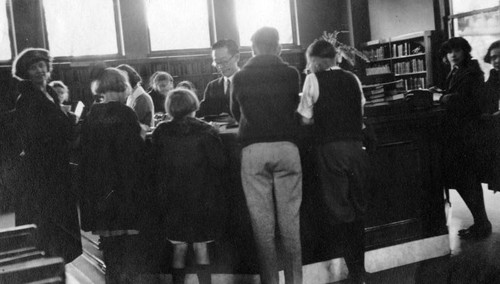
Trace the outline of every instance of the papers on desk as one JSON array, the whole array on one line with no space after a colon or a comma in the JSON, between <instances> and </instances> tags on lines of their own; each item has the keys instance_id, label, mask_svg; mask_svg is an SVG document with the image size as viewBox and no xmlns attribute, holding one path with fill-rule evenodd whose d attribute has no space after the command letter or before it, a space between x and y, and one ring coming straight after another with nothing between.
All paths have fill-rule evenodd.
<instances>
[{"instance_id":1,"label":"papers on desk","mask_svg":"<svg viewBox=\"0 0 500 284\"><path fill-rule=\"evenodd\" d=\"M83 112L85 105L80 101L79 100L74 110L74 113L77 119L78 122Z\"/></svg>"}]
</instances>

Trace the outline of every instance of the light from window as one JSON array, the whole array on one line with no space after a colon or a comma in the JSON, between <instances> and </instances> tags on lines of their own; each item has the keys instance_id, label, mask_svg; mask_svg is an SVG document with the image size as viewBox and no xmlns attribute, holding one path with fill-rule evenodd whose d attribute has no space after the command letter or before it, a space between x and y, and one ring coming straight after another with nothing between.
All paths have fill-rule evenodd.
<instances>
[{"instance_id":1,"label":"light from window","mask_svg":"<svg viewBox=\"0 0 500 284\"><path fill-rule=\"evenodd\" d=\"M256 30L264 26L268 26L276 28L279 31L281 44L289 44L293 43L291 11L290 8L290 0L235 0L236 16L241 46L250 46L251 44L250 38Z\"/></svg>"},{"instance_id":2,"label":"light from window","mask_svg":"<svg viewBox=\"0 0 500 284\"><path fill-rule=\"evenodd\" d=\"M0 0L0 59L1 61L10 60L12 57L10 42L8 21L6 5L6 0Z\"/></svg>"},{"instance_id":3,"label":"light from window","mask_svg":"<svg viewBox=\"0 0 500 284\"><path fill-rule=\"evenodd\" d=\"M460 37L464 37L470 44L472 48L471 54L474 59L477 59L486 77L489 75L489 71L492 67L491 65L484 62L483 59L490 44L497 40L500 34L500 14L496 10L491 12L481 13L453 19L454 25L454 35Z\"/></svg>"},{"instance_id":4,"label":"light from window","mask_svg":"<svg viewBox=\"0 0 500 284\"><path fill-rule=\"evenodd\" d=\"M70 1L64 0L43 0L48 37L48 42L52 56L76 56L117 54L118 52L113 0L74 0Z\"/></svg>"},{"instance_id":5,"label":"light from window","mask_svg":"<svg viewBox=\"0 0 500 284\"><path fill-rule=\"evenodd\" d=\"M147 3L147 9L149 32L150 37L151 51L172 50L202 48L206 48L210 47L209 12L207 0L149 0Z\"/></svg>"},{"instance_id":6,"label":"light from window","mask_svg":"<svg viewBox=\"0 0 500 284\"><path fill-rule=\"evenodd\" d=\"M472 11L477 10L494 7L499 5L499 0L453 0L452 3L452 9L453 14L455 14Z\"/></svg>"}]
</instances>

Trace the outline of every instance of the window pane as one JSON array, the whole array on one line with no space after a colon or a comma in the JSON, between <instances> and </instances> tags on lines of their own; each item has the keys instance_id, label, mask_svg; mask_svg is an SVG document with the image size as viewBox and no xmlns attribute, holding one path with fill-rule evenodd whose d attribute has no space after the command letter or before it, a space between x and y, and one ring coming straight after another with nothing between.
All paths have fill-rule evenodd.
<instances>
[{"instance_id":1,"label":"window pane","mask_svg":"<svg viewBox=\"0 0 500 284\"><path fill-rule=\"evenodd\" d=\"M499 5L499 0L452 0L452 9L453 14L456 14L466 12L493 7Z\"/></svg>"},{"instance_id":2,"label":"window pane","mask_svg":"<svg viewBox=\"0 0 500 284\"><path fill-rule=\"evenodd\" d=\"M292 27L292 23L290 7L290 0L235 0L237 23L239 31L240 41L240 46L250 46L251 44L250 38L256 30L264 26L270 26L276 28L280 34L280 44L289 44L293 43Z\"/></svg>"},{"instance_id":3,"label":"window pane","mask_svg":"<svg viewBox=\"0 0 500 284\"><path fill-rule=\"evenodd\" d=\"M12 57L10 42L9 33L9 29L7 13L6 6L6 0L0 0L0 60L10 60Z\"/></svg>"},{"instance_id":4,"label":"window pane","mask_svg":"<svg viewBox=\"0 0 500 284\"><path fill-rule=\"evenodd\" d=\"M43 0L47 28L49 45L52 56L72 56L95 55L117 54L118 52L113 0Z\"/></svg>"},{"instance_id":5,"label":"window pane","mask_svg":"<svg viewBox=\"0 0 500 284\"><path fill-rule=\"evenodd\" d=\"M207 0L148 0L147 4L148 22L151 47L151 51L168 50L202 48L206 48L210 47L209 14Z\"/></svg>"},{"instance_id":6,"label":"window pane","mask_svg":"<svg viewBox=\"0 0 500 284\"><path fill-rule=\"evenodd\" d=\"M472 56L479 61L480 65L486 76L488 76L491 65L484 63L483 59L490 44L492 43L500 37L500 13L496 12L483 13L465 17L458 18L454 20L454 28L455 36L460 36L465 38L469 42L472 47Z\"/></svg>"}]
</instances>

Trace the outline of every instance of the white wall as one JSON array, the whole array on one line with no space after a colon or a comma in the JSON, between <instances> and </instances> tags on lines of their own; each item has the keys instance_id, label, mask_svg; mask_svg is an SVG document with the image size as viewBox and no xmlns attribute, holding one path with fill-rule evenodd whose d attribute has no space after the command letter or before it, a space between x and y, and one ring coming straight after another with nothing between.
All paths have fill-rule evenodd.
<instances>
[{"instance_id":1,"label":"white wall","mask_svg":"<svg viewBox=\"0 0 500 284\"><path fill-rule=\"evenodd\" d=\"M377 39L386 38L408 33L426 30L435 30L433 0L368 0L370 25L371 39Z\"/></svg>"}]
</instances>

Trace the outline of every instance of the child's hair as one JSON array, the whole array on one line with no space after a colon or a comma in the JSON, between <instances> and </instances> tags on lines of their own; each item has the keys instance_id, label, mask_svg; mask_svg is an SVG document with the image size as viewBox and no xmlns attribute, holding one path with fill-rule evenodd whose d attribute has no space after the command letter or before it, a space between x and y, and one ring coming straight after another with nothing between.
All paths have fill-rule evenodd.
<instances>
[{"instance_id":1,"label":"child's hair","mask_svg":"<svg viewBox=\"0 0 500 284\"><path fill-rule=\"evenodd\" d=\"M179 82L176 87L177 88L184 88L193 91L195 94L196 92L196 88L194 84L190 81L185 80L180 82Z\"/></svg>"},{"instance_id":2,"label":"child's hair","mask_svg":"<svg viewBox=\"0 0 500 284\"><path fill-rule=\"evenodd\" d=\"M183 88L177 88L172 90L167 94L167 98L165 104L165 108L170 115L175 119L183 118L187 115L198 110L200 104L198 99L194 92L190 90Z\"/></svg>"},{"instance_id":3,"label":"child's hair","mask_svg":"<svg viewBox=\"0 0 500 284\"><path fill-rule=\"evenodd\" d=\"M337 53L337 52L334 46L329 42L325 40L318 40L309 45L309 46L306 51L309 56L312 56L322 58L335 58Z\"/></svg>"},{"instance_id":4,"label":"child's hair","mask_svg":"<svg viewBox=\"0 0 500 284\"><path fill-rule=\"evenodd\" d=\"M464 53L464 61L467 62L472 58L471 53L472 48L467 40L462 37L454 37L449 39L442 44L440 49L439 52L442 59L444 63L449 64L447 57L447 54L451 52L453 50L462 50Z\"/></svg>"},{"instance_id":5,"label":"child's hair","mask_svg":"<svg viewBox=\"0 0 500 284\"><path fill-rule=\"evenodd\" d=\"M119 69L124 71L127 73L129 81L131 87L134 88L139 84L143 81L142 80L138 72L131 66L127 64L122 64L116 67Z\"/></svg>"},{"instance_id":6,"label":"child's hair","mask_svg":"<svg viewBox=\"0 0 500 284\"><path fill-rule=\"evenodd\" d=\"M60 96L61 103L69 100L69 90L67 86L61 81L57 80L53 81L51 81L48 85L54 89L56 88L60 88L62 89L64 93L62 95L63 97Z\"/></svg>"},{"instance_id":7,"label":"child's hair","mask_svg":"<svg viewBox=\"0 0 500 284\"><path fill-rule=\"evenodd\" d=\"M500 40L496 40L498 41L493 42L489 47L487 52L484 58L484 62L489 63L491 63L491 55L490 57L491 50L495 49L500 48Z\"/></svg>"},{"instance_id":8,"label":"child's hair","mask_svg":"<svg viewBox=\"0 0 500 284\"><path fill-rule=\"evenodd\" d=\"M149 86L151 88L155 90L158 90L158 86L160 82L165 81L167 81L173 84L173 78L168 72L162 71L157 71L150 77Z\"/></svg>"},{"instance_id":9,"label":"child's hair","mask_svg":"<svg viewBox=\"0 0 500 284\"><path fill-rule=\"evenodd\" d=\"M67 86L61 81L57 80L53 81L52 81L48 84L53 88L61 88L65 91L67 92L69 91Z\"/></svg>"},{"instance_id":10,"label":"child's hair","mask_svg":"<svg viewBox=\"0 0 500 284\"><path fill-rule=\"evenodd\" d=\"M94 84L92 84L92 90L95 95L100 95L111 91L114 92L124 92L131 87L128 81L128 77L126 72L118 69L110 67L103 70L96 79Z\"/></svg>"}]
</instances>

